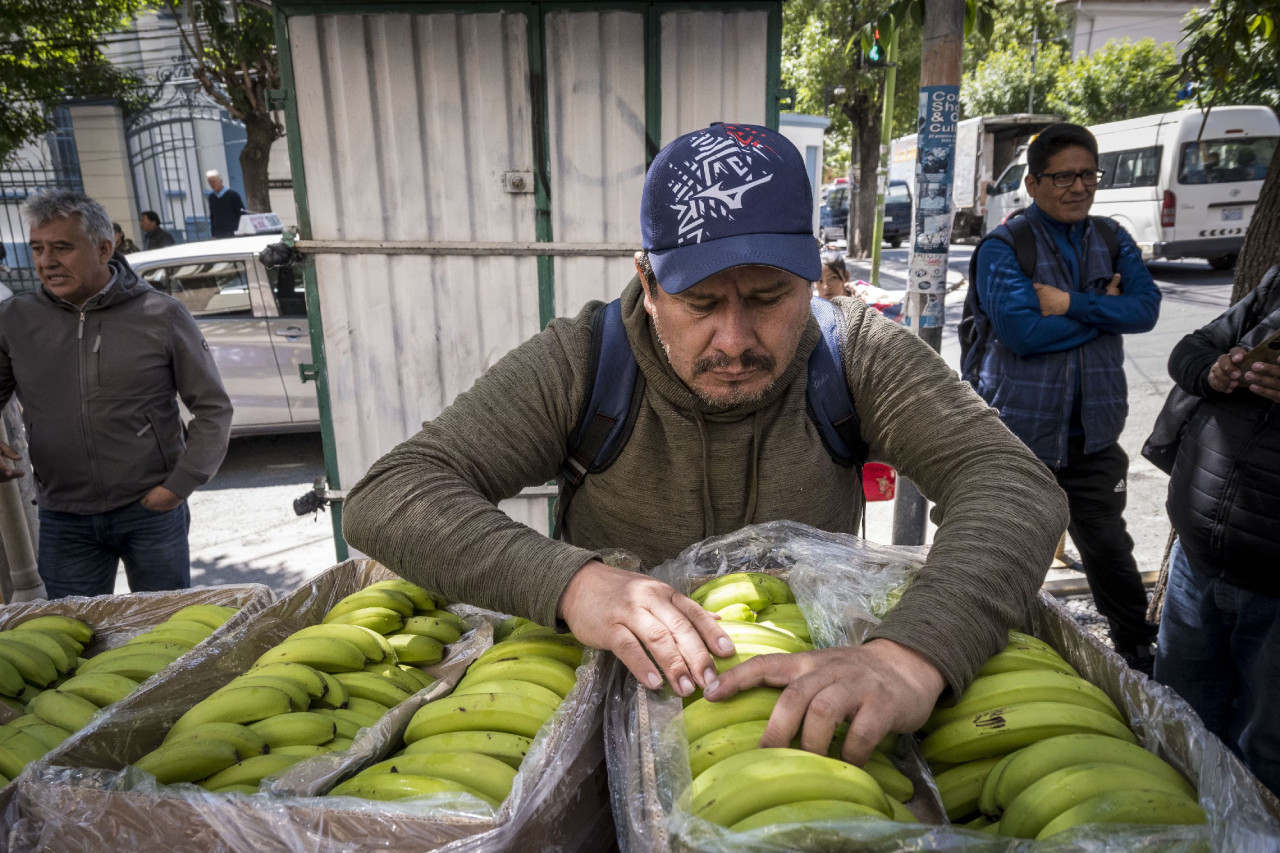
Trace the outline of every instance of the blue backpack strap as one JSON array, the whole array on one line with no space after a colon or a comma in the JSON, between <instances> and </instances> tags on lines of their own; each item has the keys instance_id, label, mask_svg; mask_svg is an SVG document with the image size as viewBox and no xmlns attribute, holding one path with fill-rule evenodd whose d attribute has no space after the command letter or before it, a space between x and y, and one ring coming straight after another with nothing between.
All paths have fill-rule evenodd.
<instances>
[{"instance_id":1,"label":"blue backpack strap","mask_svg":"<svg viewBox=\"0 0 1280 853\"><path fill-rule=\"evenodd\" d=\"M842 341L846 336L844 315L834 304L822 298L814 297L811 301L811 311L822 332L822 338L809 357L806 398L808 414L817 427L827 452L836 463L846 467L862 467L869 455L869 447L861 435L859 418L845 379L842 356Z\"/></svg>"},{"instance_id":2,"label":"blue backpack strap","mask_svg":"<svg viewBox=\"0 0 1280 853\"><path fill-rule=\"evenodd\" d=\"M559 491L553 536L559 538L568 504L586 476L607 469L618 457L630 436L645 387L645 379L638 367L623 325L620 299L616 299L595 313L592 323L592 335L587 402L569 439L568 452L557 476Z\"/></svg>"}]
</instances>

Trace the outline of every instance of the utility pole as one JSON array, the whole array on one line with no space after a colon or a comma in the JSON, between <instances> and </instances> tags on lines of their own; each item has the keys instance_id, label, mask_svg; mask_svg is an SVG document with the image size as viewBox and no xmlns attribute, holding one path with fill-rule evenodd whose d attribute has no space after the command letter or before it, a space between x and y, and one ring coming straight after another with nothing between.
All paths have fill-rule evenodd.
<instances>
[{"instance_id":1,"label":"utility pole","mask_svg":"<svg viewBox=\"0 0 1280 853\"><path fill-rule=\"evenodd\" d=\"M885 200L887 193L889 178L889 166L896 79L896 65L899 37L899 26L894 21L887 51L888 64L886 73L883 97L883 113L881 131L881 148L877 179L877 195L875 220L873 229L871 283L879 288L879 275L883 237Z\"/></svg>"},{"instance_id":2,"label":"utility pole","mask_svg":"<svg viewBox=\"0 0 1280 853\"><path fill-rule=\"evenodd\" d=\"M916 170L915 222L908 277L907 327L939 352L945 315L946 272L953 220L951 195L955 174L955 138L959 112L959 86L961 77L966 0L924 0L924 11ZM926 500L908 479L899 476L893 526L893 544L923 545L926 526Z\"/></svg>"}]
</instances>

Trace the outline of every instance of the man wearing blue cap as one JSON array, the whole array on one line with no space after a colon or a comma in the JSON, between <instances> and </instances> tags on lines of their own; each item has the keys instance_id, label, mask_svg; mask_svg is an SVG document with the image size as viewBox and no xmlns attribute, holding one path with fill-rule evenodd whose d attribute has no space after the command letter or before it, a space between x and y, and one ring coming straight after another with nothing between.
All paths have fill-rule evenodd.
<instances>
[{"instance_id":1,"label":"man wearing blue cap","mask_svg":"<svg viewBox=\"0 0 1280 853\"><path fill-rule=\"evenodd\" d=\"M781 746L805 723L802 744L822 752L838 719L851 720L843 755L859 764L887 731L914 731L947 685L958 691L1004 642L1007 628L1024 621L1066 522L1066 504L1048 472L926 344L855 299L811 302L811 283L821 277L819 246L812 233L812 194L803 159L787 139L761 126L718 124L674 139L647 171L641 204L643 250L636 255L638 274L612 304L589 303L574 319L559 319L503 358L423 430L379 460L349 494L343 532L350 543L398 573L451 598L553 624L561 619L584 643L615 652L642 683L657 689L665 677L682 697L701 687L713 701L756 683L787 684L766 739ZM604 549L624 548L652 568L695 542L755 523L786 519L837 532L855 533L864 505L858 466L832 452L826 426L809 414L810 358L828 350L815 311L839 328L836 352L869 456L892 463L935 501L939 530L922 574L864 646L750 660L717 679L711 655L731 655L734 645L707 612L662 582L600 562ZM601 466L597 454L577 459L598 394L593 349L619 342L629 368L627 434ZM560 539L549 539L504 515L495 504L560 473L576 487L562 493Z\"/></svg>"}]
</instances>

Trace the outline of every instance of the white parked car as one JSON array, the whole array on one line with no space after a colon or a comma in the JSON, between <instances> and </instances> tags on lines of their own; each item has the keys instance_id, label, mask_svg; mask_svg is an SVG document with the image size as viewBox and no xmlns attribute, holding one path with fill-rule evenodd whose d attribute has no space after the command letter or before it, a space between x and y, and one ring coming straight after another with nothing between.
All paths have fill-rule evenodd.
<instances>
[{"instance_id":1,"label":"white parked car","mask_svg":"<svg viewBox=\"0 0 1280 853\"><path fill-rule=\"evenodd\" d=\"M130 254L126 259L146 282L185 303L208 343L234 407L232 435L314 431L321 428L315 386L302 381L299 366L312 360L301 268L286 267L269 273L258 258L267 245L280 241L280 235L274 234L190 243Z\"/></svg>"}]
</instances>

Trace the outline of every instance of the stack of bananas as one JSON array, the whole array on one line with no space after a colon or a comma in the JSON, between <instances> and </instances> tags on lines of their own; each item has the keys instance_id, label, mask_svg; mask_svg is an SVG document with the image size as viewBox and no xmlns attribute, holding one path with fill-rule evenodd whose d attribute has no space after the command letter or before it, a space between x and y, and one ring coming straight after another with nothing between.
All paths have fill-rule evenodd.
<instances>
[{"instance_id":1,"label":"stack of bananas","mask_svg":"<svg viewBox=\"0 0 1280 853\"><path fill-rule=\"evenodd\" d=\"M925 724L921 752L929 762L947 815L953 822L988 833L1021 838L1045 838L1084 823L1192 824L1206 821L1194 787L1171 766L1138 745L1121 712L1104 692L1082 678L1051 646L1029 635L1011 631L1007 648L987 661L972 684L950 705L939 705Z\"/></svg>"},{"instance_id":2,"label":"stack of bananas","mask_svg":"<svg viewBox=\"0 0 1280 853\"><path fill-rule=\"evenodd\" d=\"M78 656L95 635L92 627L80 620L62 615L38 616L0 634L0 690L7 705L25 714L0 728L0 782L6 784L30 762L38 759L88 723L97 711L131 694L139 685L200 642L235 613L236 609L212 605L190 605L174 613L168 620L123 644L86 660Z\"/></svg>"},{"instance_id":3,"label":"stack of bananas","mask_svg":"<svg viewBox=\"0 0 1280 853\"><path fill-rule=\"evenodd\" d=\"M375 800L400 800L447 792L469 794L496 808L509 796L515 775L534 738L573 687L584 650L575 638L522 619L512 619L503 624L494 635L502 638L477 658L452 693L418 709L404 733L405 748L394 756L364 770L332 789L330 796L352 796Z\"/></svg>"},{"instance_id":4,"label":"stack of bananas","mask_svg":"<svg viewBox=\"0 0 1280 853\"><path fill-rule=\"evenodd\" d=\"M696 692L684 700L683 718L693 781L689 794L689 810L697 816L739 832L773 825L872 816L914 822L914 818L902 803L914 796L912 782L891 763L885 752L897 743L893 736L879 746L864 769L838 759L847 724L837 729L827 757L794 748L762 749L757 747L781 691L767 686L745 690L729 699L712 703ZM697 588L690 597L721 618L720 627L735 641L736 655L715 661L719 672L755 655L811 651L809 628L786 582L765 573L741 572L722 575Z\"/></svg>"},{"instance_id":5,"label":"stack of bananas","mask_svg":"<svg viewBox=\"0 0 1280 853\"><path fill-rule=\"evenodd\" d=\"M254 793L264 778L278 773L306 758L347 749L360 729L373 726L386 712L435 681L412 664L440 661L444 646L459 639L465 627L456 615L440 609L445 602L437 595L399 578L368 586L336 602L320 623L300 629L260 656L251 668L188 710L175 722L162 745L135 763L162 784L193 782L215 793Z\"/></svg>"}]
</instances>

